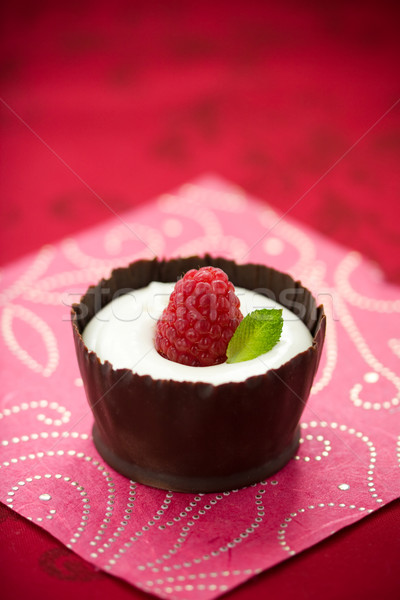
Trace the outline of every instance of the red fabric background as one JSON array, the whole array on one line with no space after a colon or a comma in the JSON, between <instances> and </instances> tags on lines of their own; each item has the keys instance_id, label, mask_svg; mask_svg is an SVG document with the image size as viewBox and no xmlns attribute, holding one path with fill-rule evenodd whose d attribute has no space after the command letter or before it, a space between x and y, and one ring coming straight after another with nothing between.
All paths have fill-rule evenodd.
<instances>
[{"instance_id":1,"label":"red fabric background","mask_svg":"<svg viewBox=\"0 0 400 600\"><path fill-rule=\"evenodd\" d=\"M2 16L0 76L1 160L1 260L4 264L61 237L83 229L206 172L215 172L244 187L281 211L378 262L388 279L400 284L399 168L400 118L398 63L399 54L398 13L394 3L336 2L328 6L310 0L301 4L287 0L275 5L260 1L202 2L78 2L72 0L61 7L49 2L15 2ZM228 594L235 600L248 600L265 596L302 599L392 598L400 591L398 572L400 507L398 501ZM94 569L39 529L0 504L1 543L1 586L7 597L112 598L119 600L148 596Z\"/></svg>"}]
</instances>

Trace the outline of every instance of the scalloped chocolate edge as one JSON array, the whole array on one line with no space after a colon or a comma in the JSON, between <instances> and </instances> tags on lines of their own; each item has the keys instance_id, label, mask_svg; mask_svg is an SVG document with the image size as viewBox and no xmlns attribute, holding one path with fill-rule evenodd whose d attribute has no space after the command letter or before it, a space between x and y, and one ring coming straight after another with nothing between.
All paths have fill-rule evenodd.
<instances>
[{"instance_id":1,"label":"scalloped chocolate edge","mask_svg":"<svg viewBox=\"0 0 400 600\"><path fill-rule=\"evenodd\" d=\"M317 307L311 292L290 276L260 264L237 264L231 260L204 255L166 260L139 260L124 268L115 269L109 279L103 279L95 286L90 287L79 303L72 306L72 324L77 357L88 401L95 419L93 434L96 447L108 464L131 479L159 488L187 492L214 492L247 486L271 475L284 466L298 448L299 424L320 359L325 335L326 319L322 305ZM143 288L152 281L171 282L183 275L188 269L209 265L222 268L235 285L260 292L279 299L282 304L301 318L313 336L313 345L277 369L268 370L265 374L253 376L242 382L216 385L202 382L179 382L172 380L156 380L149 376L141 376L128 369L115 370L109 362L101 363L96 354L87 349L81 336L86 325L100 309L111 301L117 291ZM282 303L281 294L291 289Z\"/></svg>"}]
</instances>

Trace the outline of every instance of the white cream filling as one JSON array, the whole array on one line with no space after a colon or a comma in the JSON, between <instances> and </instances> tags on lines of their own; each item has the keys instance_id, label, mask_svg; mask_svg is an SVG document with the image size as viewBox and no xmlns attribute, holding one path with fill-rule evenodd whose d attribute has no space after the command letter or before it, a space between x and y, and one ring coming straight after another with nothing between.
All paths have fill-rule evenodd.
<instances>
[{"instance_id":1,"label":"white cream filling","mask_svg":"<svg viewBox=\"0 0 400 600\"><path fill-rule=\"evenodd\" d=\"M172 379L178 381L205 382L216 385L225 383L242 381L252 376L262 374L273 368L277 368L312 345L312 336L304 323L289 310L272 300L253 291L236 288L236 292L241 302L240 308L244 316L256 309L267 308L283 308L283 328L280 341L269 352L251 360L233 364L224 363L208 367L191 367L170 361L162 357L155 349L153 340L156 323L166 305L175 283L168 283L153 282L146 287L115 298L95 315L86 327L82 337L89 350L94 351L102 362L109 361L114 369L130 369L140 375L149 375L155 379Z\"/></svg>"}]
</instances>

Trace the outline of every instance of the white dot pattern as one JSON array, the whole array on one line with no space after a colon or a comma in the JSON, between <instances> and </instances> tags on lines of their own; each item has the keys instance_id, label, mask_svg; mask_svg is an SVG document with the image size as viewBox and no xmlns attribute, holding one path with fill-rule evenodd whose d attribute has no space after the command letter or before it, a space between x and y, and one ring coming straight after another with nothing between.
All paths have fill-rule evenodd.
<instances>
[{"instance_id":1,"label":"white dot pattern","mask_svg":"<svg viewBox=\"0 0 400 600\"><path fill-rule=\"evenodd\" d=\"M303 550L343 526L355 522L400 494L400 435L396 425L400 404L400 334L396 317L400 308L397 291L378 280L359 255L330 249L262 204L256 206L239 187L212 185L188 185L157 200L158 222L146 207L124 219L129 229L120 222L105 225L93 234L63 241L58 247L47 247L1 274L0 319L6 369L0 402L1 444L0 475L5 504L57 536L64 544L102 569L131 582L144 591L166 598L208 600L228 591L273 564ZM304 283L325 306L327 317L327 335L323 356L304 412L299 449L283 470L266 480L243 489L211 494L182 494L151 489L114 473L97 454L91 438L92 417L86 404L83 382L74 359L70 336L70 305L92 284L109 275L111 269L143 256L205 253L235 258L239 262L264 262L293 275Z\"/></svg>"}]
</instances>

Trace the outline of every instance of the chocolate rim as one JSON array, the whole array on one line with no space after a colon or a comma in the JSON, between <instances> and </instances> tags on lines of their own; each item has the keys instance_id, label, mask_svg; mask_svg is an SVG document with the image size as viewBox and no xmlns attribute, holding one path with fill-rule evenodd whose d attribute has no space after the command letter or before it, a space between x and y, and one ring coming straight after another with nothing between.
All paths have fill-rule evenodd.
<instances>
[{"instance_id":1,"label":"chocolate rim","mask_svg":"<svg viewBox=\"0 0 400 600\"><path fill-rule=\"evenodd\" d=\"M284 466L297 450L299 437L299 420L306 404L321 355L325 334L326 320L323 307L317 305L310 291L289 275L259 264L238 264L230 260L207 255L167 260L139 260L124 268L115 269L110 277L89 288L79 303L72 306L72 324L77 357L88 401L94 416L93 438L99 453L117 471L139 482L164 489L188 492L216 492L245 486L269 476ZM101 363L96 353L88 350L82 339L82 332L92 317L119 293L144 287L152 281L171 282L190 269L206 265L222 268L234 285L257 291L278 301L301 318L313 336L313 344L280 367L238 382L218 384L155 379L148 375L139 375L128 369L114 369L108 361Z\"/></svg>"}]
</instances>

